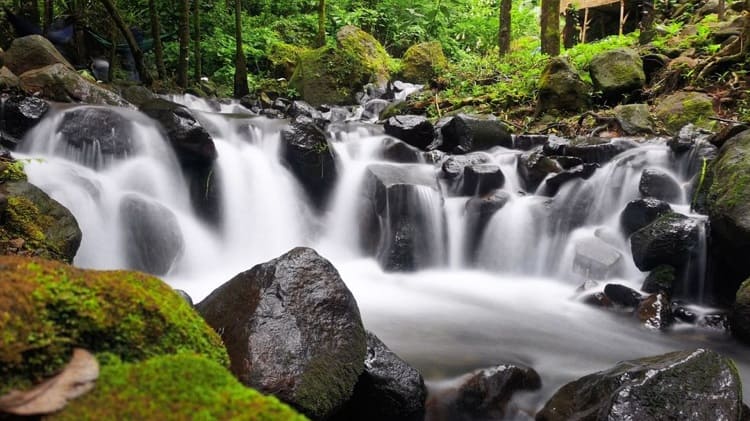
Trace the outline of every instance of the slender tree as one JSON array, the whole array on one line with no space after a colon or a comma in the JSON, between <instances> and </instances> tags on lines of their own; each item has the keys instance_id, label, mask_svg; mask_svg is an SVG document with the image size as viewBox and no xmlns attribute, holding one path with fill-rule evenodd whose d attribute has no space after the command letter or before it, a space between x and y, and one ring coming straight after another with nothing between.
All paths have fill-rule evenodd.
<instances>
[{"instance_id":1,"label":"slender tree","mask_svg":"<svg viewBox=\"0 0 750 421\"><path fill-rule=\"evenodd\" d=\"M726 7L725 0L719 0L718 3L717 16L719 21L723 21L724 20L725 12Z\"/></svg>"},{"instance_id":2,"label":"slender tree","mask_svg":"<svg viewBox=\"0 0 750 421\"><path fill-rule=\"evenodd\" d=\"M179 51L177 75L177 85L183 89L186 89L188 84L188 70L190 33L189 24L189 0L179 0L179 21L178 25L179 41Z\"/></svg>"},{"instance_id":3,"label":"slender tree","mask_svg":"<svg viewBox=\"0 0 750 421\"><path fill-rule=\"evenodd\" d=\"M552 56L556 56L560 54L560 20L559 16L560 8L560 0L541 0L541 17L540 21L541 31L541 52Z\"/></svg>"},{"instance_id":4,"label":"slender tree","mask_svg":"<svg viewBox=\"0 0 750 421\"><path fill-rule=\"evenodd\" d=\"M43 26L44 32L48 31L52 23L54 17L53 0L44 0Z\"/></svg>"},{"instance_id":5,"label":"slender tree","mask_svg":"<svg viewBox=\"0 0 750 421\"><path fill-rule=\"evenodd\" d=\"M200 44L201 40L200 19L200 0L193 0L194 2L193 14L194 36L194 80L199 83L202 73L202 67L201 48Z\"/></svg>"},{"instance_id":6,"label":"slender tree","mask_svg":"<svg viewBox=\"0 0 750 421\"><path fill-rule=\"evenodd\" d=\"M162 80L166 78L166 70L164 62L163 46L161 40L161 34L160 21L156 5L155 0L149 0L148 3L150 19L151 35L154 41L154 51L158 77Z\"/></svg>"},{"instance_id":7,"label":"slender tree","mask_svg":"<svg viewBox=\"0 0 750 421\"><path fill-rule=\"evenodd\" d=\"M235 63L234 86L234 96L239 98L249 93L249 89L247 79L247 66L243 47L241 17L241 0L235 0L235 30L236 52Z\"/></svg>"},{"instance_id":8,"label":"slender tree","mask_svg":"<svg viewBox=\"0 0 750 421\"><path fill-rule=\"evenodd\" d=\"M500 57L506 54L510 51L511 35L511 12L512 0L501 0L500 2L499 23L498 42L498 46Z\"/></svg>"},{"instance_id":9,"label":"slender tree","mask_svg":"<svg viewBox=\"0 0 750 421\"><path fill-rule=\"evenodd\" d=\"M316 43L317 47L322 47L325 43L325 38L326 32L325 28L326 18L326 0L318 0L318 30L316 39Z\"/></svg>"},{"instance_id":10,"label":"slender tree","mask_svg":"<svg viewBox=\"0 0 750 421\"><path fill-rule=\"evenodd\" d=\"M137 71L142 82L146 85L151 85L152 81L151 77L144 64L143 53L136 41L132 33L125 23L112 0L100 0L122 35L125 39L133 55ZM115 41L113 38L113 44Z\"/></svg>"}]
</instances>

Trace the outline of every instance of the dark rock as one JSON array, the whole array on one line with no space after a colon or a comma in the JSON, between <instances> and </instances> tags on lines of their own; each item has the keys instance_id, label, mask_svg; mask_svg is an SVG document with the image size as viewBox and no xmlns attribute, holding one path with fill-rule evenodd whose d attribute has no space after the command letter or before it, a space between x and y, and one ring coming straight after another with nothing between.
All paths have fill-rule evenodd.
<instances>
[{"instance_id":1,"label":"dark rock","mask_svg":"<svg viewBox=\"0 0 750 421\"><path fill-rule=\"evenodd\" d=\"M630 135L635 135L644 133L651 134L655 132L653 124L650 117L650 112L647 104L629 104L615 107L614 114L617 121L625 134Z\"/></svg>"},{"instance_id":2,"label":"dark rock","mask_svg":"<svg viewBox=\"0 0 750 421\"><path fill-rule=\"evenodd\" d=\"M137 85L125 87L121 92L121 95L124 99L138 107L140 107L150 101L158 97L152 91L147 88L143 86Z\"/></svg>"},{"instance_id":3,"label":"dark rock","mask_svg":"<svg viewBox=\"0 0 750 421\"><path fill-rule=\"evenodd\" d=\"M620 222L623 232L628 235L650 224L661 216L671 212L671 208L669 204L663 201L648 197L647 198L634 200L628 203L620 216Z\"/></svg>"},{"instance_id":4,"label":"dark rock","mask_svg":"<svg viewBox=\"0 0 750 421\"><path fill-rule=\"evenodd\" d=\"M546 179L545 183L546 189L546 193L552 196L556 194L561 186L572 180L579 179L583 179L585 180L591 177L599 166L598 164L582 164L582 165L560 172Z\"/></svg>"},{"instance_id":5,"label":"dark rock","mask_svg":"<svg viewBox=\"0 0 750 421\"><path fill-rule=\"evenodd\" d=\"M539 97L536 109L537 114L549 112L578 112L586 109L590 106L591 85L583 81L567 58L555 57L550 60L540 77L539 86Z\"/></svg>"},{"instance_id":6,"label":"dark rock","mask_svg":"<svg viewBox=\"0 0 750 421\"><path fill-rule=\"evenodd\" d=\"M288 109L291 104L291 101L285 98L277 98L273 101L272 106L272 108L282 113L286 113Z\"/></svg>"},{"instance_id":7,"label":"dark rock","mask_svg":"<svg viewBox=\"0 0 750 421\"><path fill-rule=\"evenodd\" d=\"M642 57L644 73L645 73L647 85L648 83L649 85L657 74L668 65L670 58L662 54L648 54Z\"/></svg>"},{"instance_id":8,"label":"dark rock","mask_svg":"<svg viewBox=\"0 0 750 421\"><path fill-rule=\"evenodd\" d=\"M368 121L378 120L380 113L391 103L383 99L379 99L370 99L364 104L361 119Z\"/></svg>"},{"instance_id":9,"label":"dark rock","mask_svg":"<svg viewBox=\"0 0 750 421\"><path fill-rule=\"evenodd\" d=\"M672 265L677 268L683 268L698 250L700 239L700 227L698 221L683 215L674 213L670 213L660 217L652 223L632 234L631 239L631 249L636 266L643 271L651 270L662 264Z\"/></svg>"},{"instance_id":10,"label":"dark rock","mask_svg":"<svg viewBox=\"0 0 750 421\"><path fill-rule=\"evenodd\" d=\"M661 265L654 268L647 276L641 288L642 291L653 294L660 293L665 293L669 296L671 296L673 292L675 279L676 279L676 272L674 267L669 265Z\"/></svg>"},{"instance_id":11,"label":"dark rock","mask_svg":"<svg viewBox=\"0 0 750 421\"><path fill-rule=\"evenodd\" d=\"M667 328L672 324L674 320L671 309L671 305L667 296L662 293L658 293L645 298L638 307L636 314L641 323L647 328L657 330L662 330Z\"/></svg>"},{"instance_id":12,"label":"dark rock","mask_svg":"<svg viewBox=\"0 0 750 421\"><path fill-rule=\"evenodd\" d=\"M651 197L668 202L679 202L683 195L682 188L678 182L670 175L662 170L651 168L647 168L642 172L639 184L639 192L645 197Z\"/></svg>"},{"instance_id":13,"label":"dark rock","mask_svg":"<svg viewBox=\"0 0 750 421\"><path fill-rule=\"evenodd\" d=\"M592 163L603 164L609 161L624 151L637 147L637 144L631 141L623 139L614 139L591 137L582 137L574 139L572 141L555 136L550 136L549 142L543 146L543 153L548 156L555 156L559 155L576 157L581 159L587 163Z\"/></svg>"},{"instance_id":14,"label":"dark rock","mask_svg":"<svg viewBox=\"0 0 750 421\"><path fill-rule=\"evenodd\" d=\"M297 117L294 122L282 130L281 137L283 148L282 156L293 174L304 187L316 206L320 209L324 207L335 185L338 172L334 152L324 132L310 119L306 117Z\"/></svg>"},{"instance_id":15,"label":"dark rock","mask_svg":"<svg viewBox=\"0 0 750 421\"><path fill-rule=\"evenodd\" d=\"M367 340L355 299L331 263L309 248L295 248L284 255L239 274L213 292L197 306L197 310L222 337L231 361L230 369L241 382L264 393L272 394L314 419L327 419L349 399L363 369L367 347Z\"/></svg>"},{"instance_id":16,"label":"dark rock","mask_svg":"<svg viewBox=\"0 0 750 421\"><path fill-rule=\"evenodd\" d=\"M672 311L673 317L677 320L687 323L694 324L698 319L696 313L681 303L677 302L672 302Z\"/></svg>"},{"instance_id":17,"label":"dark rock","mask_svg":"<svg viewBox=\"0 0 750 421\"><path fill-rule=\"evenodd\" d=\"M575 244L575 255L573 263L573 270L587 279L597 279L601 280L609 278L616 274L620 267L622 260L622 254L615 248L598 238L594 237L590 237L579 240Z\"/></svg>"},{"instance_id":18,"label":"dark rock","mask_svg":"<svg viewBox=\"0 0 750 421\"><path fill-rule=\"evenodd\" d=\"M310 118L313 120L318 120L322 119L322 113L315 108L311 105L303 101L299 100L296 100L292 102L287 111L287 113L290 117L295 118L299 116L305 116Z\"/></svg>"},{"instance_id":19,"label":"dark rock","mask_svg":"<svg viewBox=\"0 0 750 421\"><path fill-rule=\"evenodd\" d=\"M750 125L743 123L738 124L732 124L724 126L721 130L715 133L709 137L709 142L718 148L722 147L726 141L739 134L749 129L750 129Z\"/></svg>"},{"instance_id":20,"label":"dark rock","mask_svg":"<svg viewBox=\"0 0 750 421\"><path fill-rule=\"evenodd\" d=\"M425 403L427 392L423 379L419 372L401 359L389 349L372 332L367 332L367 353L364 364L364 371L359 377L352 396L343 409L334 416L333 421L357 420L370 421L390 420L399 421L420 421L424 419Z\"/></svg>"},{"instance_id":21,"label":"dark rock","mask_svg":"<svg viewBox=\"0 0 750 421\"><path fill-rule=\"evenodd\" d=\"M730 319L731 330L734 337L745 343L750 343L750 280L747 280L742 283L737 292Z\"/></svg>"},{"instance_id":22,"label":"dark rock","mask_svg":"<svg viewBox=\"0 0 750 421\"><path fill-rule=\"evenodd\" d=\"M42 99L33 96L16 95L8 97L5 101L2 115L0 115L0 130L18 139L22 139L26 133L30 130L45 116L49 109L48 103Z\"/></svg>"},{"instance_id":23,"label":"dark rock","mask_svg":"<svg viewBox=\"0 0 750 421\"><path fill-rule=\"evenodd\" d=\"M139 110L158 122L164 130L179 160L183 166L198 165L211 165L218 155L211 136L201 125L189 109L173 102L162 99L155 99L144 104Z\"/></svg>"},{"instance_id":24,"label":"dark rock","mask_svg":"<svg viewBox=\"0 0 750 421\"><path fill-rule=\"evenodd\" d=\"M610 369L591 374L565 385L559 389L536 416L539 421L626 419L630 420L675 419L739 419L742 406L742 395L739 375L732 361L710 350L698 349L693 351L680 351L657 356L622 362Z\"/></svg>"},{"instance_id":25,"label":"dark rock","mask_svg":"<svg viewBox=\"0 0 750 421\"><path fill-rule=\"evenodd\" d=\"M454 416L450 419L502 419L506 414L509 402L513 394L518 391L538 390L541 386L541 377L531 368L518 365L500 365L495 367L476 371L464 382L458 388L453 410Z\"/></svg>"},{"instance_id":26,"label":"dark rock","mask_svg":"<svg viewBox=\"0 0 750 421\"><path fill-rule=\"evenodd\" d=\"M549 157L544 155L539 149L519 155L517 162L517 170L526 191L530 193L535 192L539 185L549 174L562 172L562 168L558 162Z\"/></svg>"},{"instance_id":27,"label":"dark rock","mask_svg":"<svg viewBox=\"0 0 750 421\"><path fill-rule=\"evenodd\" d=\"M572 169L573 168L585 164L581 158L566 156L551 156L550 158L557 162L564 170Z\"/></svg>"},{"instance_id":28,"label":"dark rock","mask_svg":"<svg viewBox=\"0 0 750 421\"><path fill-rule=\"evenodd\" d=\"M483 196L494 190L501 188L504 184L505 178L499 166L495 164L473 164L465 167L463 176L462 195L468 195Z\"/></svg>"},{"instance_id":29,"label":"dark rock","mask_svg":"<svg viewBox=\"0 0 750 421\"><path fill-rule=\"evenodd\" d=\"M415 147L411 146L404 142L393 138L385 138L383 142L384 146L382 150L382 157L388 161L402 163L419 163L423 161L423 152Z\"/></svg>"},{"instance_id":30,"label":"dark rock","mask_svg":"<svg viewBox=\"0 0 750 421\"><path fill-rule=\"evenodd\" d=\"M19 75L20 88L29 95L38 95L46 99L54 101L118 106L128 108L134 107L118 95L103 86L90 81L79 74L68 65L59 63L28 71Z\"/></svg>"},{"instance_id":31,"label":"dark rock","mask_svg":"<svg viewBox=\"0 0 750 421\"><path fill-rule=\"evenodd\" d=\"M72 70L73 66L64 58L50 41L40 35L30 35L14 39L9 48L4 54L5 65L15 74L19 76L28 71L45 67L50 65L59 64L63 65Z\"/></svg>"},{"instance_id":32,"label":"dark rock","mask_svg":"<svg viewBox=\"0 0 750 421\"><path fill-rule=\"evenodd\" d=\"M722 332L729 332L731 328L731 323L729 317L726 313L713 313L711 314L707 314L698 320L698 326L705 328Z\"/></svg>"},{"instance_id":33,"label":"dark rock","mask_svg":"<svg viewBox=\"0 0 750 421\"><path fill-rule=\"evenodd\" d=\"M536 147L541 146L548 141L548 135L523 134L521 135L512 135L513 141L513 148L521 150L530 150Z\"/></svg>"},{"instance_id":34,"label":"dark rock","mask_svg":"<svg viewBox=\"0 0 750 421\"><path fill-rule=\"evenodd\" d=\"M456 179L462 177L466 166L478 164L486 164L492 161L490 156L485 153L479 152L477 153L473 153L462 155L450 156L441 164L441 177L448 179Z\"/></svg>"},{"instance_id":35,"label":"dark rock","mask_svg":"<svg viewBox=\"0 0 750 421\"><path fill-rule=\"evenodd\" d=\"M284 118L284 112L274 108L263 108L265 109L261 110L260 114L268 118L273 119L279 119Z\"/></svg>"},{"instance_id":36,"label":"dark rock","mask_svg":"<svg viewBox=\"0 0 750 421\"><path fill-rule=\"evenodd\" d=\"M612 302L605 294L601 292L586 295L582 300L583 303L594 307L604 308L608 308L613 306Z\"/></svg>"},{"instance_id":37,"label":"dark rock","mask_svg":"<svg viewBox=\"0 0 750 421\"><path fill-rule=\"evenodd\" d=\"M642 298L641 294L634 290L625 286L618 284L607 284L604 289L604 293L611 302L618 305L629 308L637 308L641 302Z\"/></svg>"},{"instance_id":38,"label":"dark rock","mask_svg":"<svg viewBox=\"0 0 750 421\"><path fill-rule=\"evenodd\" d=\"M412 146L425 150L434 141L435 133L432 123L425 116L409 115L403 115L391 117L384 123L385 133L401 140Z\"/></svg>"},{"instance_id":39,"label":"dark rock","mask_svg":"<svg viewBox=\"0 0 750 421\"><path fill-rule=\"evenodd\" d=\"M134 153L137 141L131 137L131 120L125 115L113 108L95 107L79 107L65 111L58 129L58 133L65 146L63 152L79 163L95 169L99 169L115 160L124 158ZM68 152L73 152L72 157Z\"/></svg>"},{"instance_id":40,"label":"dark rock","mask_svg":"<svg viewBox=\"0 0 750 421\"><path fill-rule=\"evenodd\" d=\"M461 154L473 151L484 150L499 146L510 148L512 147L512 139L506 126L500 121L486 117L461 114L450 119L441 129L442 139L442 144L437 148L443 151L451 153Z\"/></svg>"},{"instance_id":41,"label":"dark rock","mask_svg":"<svg viewBox=\"0 0 750 421\"><path fill-rule=\"evenodd\" d=\"M481 197L473 197L467 201L465 208L467 237L466 242L467 260L473 261L475 253L479 245L483 233L492 216L499 210L506 205L510 198L510 194L504 191L497 190Z\"/></svg>"},{"instance_id":42,"label":"dark rock","mask_svg":"<svg viewBox=\"0 0 750 421\"><path fill-rule=\"evenodd\" d=\"M629 95L643 88L646 79L641 58L635 50L627 48L619 48L598 53L592 58L589 65L590 73L595 89L602 91L604 98L613 102L621 101L623 95Z\"/></svg>"},{"instance_id":43,"label":"dark rock","mask_svg":"<svg viewBox=\"0 0 750 421\"><path fill-rule=\"evenodd\" d=\"M176 217L169 209L156 202L151 201L142 196L134 194L129 194L123 197L119 205L120 213L124 228L123 242L127 250L127 261L130 268L158 275L165 275L182 255L184 248L184 241L181 229Z\"/></svg>"},{"instance_id":44,"label":"dark rock","mask_svg":"<svg viewBox=\"0 0 750 421\"><path fill-rule=\"evenodd\" d=\"M667 143L671 150L678 154L681 154L690 150L694 147L697 142L708 141L712 136L711 132L701 128L697 127L692 124L687 124L679 130L677 134L670 139Z\"/></svg>"}]
</instances>

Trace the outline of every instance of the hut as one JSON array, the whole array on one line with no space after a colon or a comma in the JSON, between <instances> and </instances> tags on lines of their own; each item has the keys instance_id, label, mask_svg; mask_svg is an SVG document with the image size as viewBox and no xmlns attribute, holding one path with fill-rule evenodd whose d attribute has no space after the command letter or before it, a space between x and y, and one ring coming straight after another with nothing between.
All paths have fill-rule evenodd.
<instances>
[{"instance_id":1,"label":"hut","mask_svg":"<svg viewBox=\"0 0 750 421\"><path fill-rule=\"evenodd\" d=\"M566 16L566 37L574 36L581 42L593 41L611 35L628 33L637 29L645 8L651 2L639 0L561 0L560 5L560 13ZM575 25L575 30L570 26Z\"/></svg>"}]
</instances>

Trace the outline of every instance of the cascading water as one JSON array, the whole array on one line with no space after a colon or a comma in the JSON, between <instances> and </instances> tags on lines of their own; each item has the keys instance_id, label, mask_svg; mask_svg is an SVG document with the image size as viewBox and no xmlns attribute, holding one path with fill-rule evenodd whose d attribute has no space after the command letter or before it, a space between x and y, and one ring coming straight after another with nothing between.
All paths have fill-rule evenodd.
<instances>
[{"instance_id":1,"label":"cascading water","mask_svg":"<svg viewBox=\"0 0 750 421\"><path fill-rule=\"evenodd\" d=\"M300 245L310 245L332 260L358 301L366 327L379 335L395 352L421 370L428 380L439 381L477 368L504 362L526 363L543 374L543 391L517 397L519 404L533 411L563 383L621 360L699 346L718 348L738 361L741 371L748 374L747 359L720 333L679 326L670 336L651 332L616 315L591 308L573 299L577 287L587 278L611 279L637 288L644 276L634 265L628 240L619 229L619 214L628 202L639 197L639 175L645 168L657 168L684 184L693 173L678 164L667 146L646 144L624 152L597 170L590 178L569 181L553 197L525 193L516 170L519 151L500 148L488 152L489 162L500 167L506 179L502 188L508 202L491 217L479 239L467 234L467 197L452 197L438 181L439 168L419 154L408 165L385 161L393 141L376 125L343 121L329 126L329 136L338 159L338 184L323 211L315 211L302 187L281 160L279 132L288 122L250 115L237 104L210 105L193 97L174 97L195 110L213 138L219 155L213 170L222 186L221 220L217 227L205 224L192 209L180 168L159 128L138 112L109 108L108 121L118 122L115 132L78 136L92 141L77 143L66 137L76 113L88 113L97 107L77 107L53 112L21 144L30 180L71 210L81 224L83 239L75 264L95 268L141 268L143 263L133 258L132 239L151 238L132 227L122 213L135 207L122 205L135 201L138 215L173 215L174 224L147 224L148 228L178 230L174 255L164 279L199 300L239 272ZM416 252L416 272L389 272L381 269L393 244ZM706 250L697 253L692 272L702 274ZM689 214L688 200L683 196L672 203L674 210ZM398 243L398 234L417 232L414 243ZM382 197L364 190L366 185L378 185L385 192ZM398 177L417 181L406 189ZM86 119L79 121L78 133L86 132ZM364 228L379 229L378 236Z\"/></svg>"}]
</instances>

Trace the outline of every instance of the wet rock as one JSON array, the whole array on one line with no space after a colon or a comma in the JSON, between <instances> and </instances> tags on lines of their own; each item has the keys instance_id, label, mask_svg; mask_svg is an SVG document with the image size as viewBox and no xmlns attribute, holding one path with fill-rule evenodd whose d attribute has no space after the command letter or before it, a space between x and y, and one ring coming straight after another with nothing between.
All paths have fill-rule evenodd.
<instances>
[{"instance_id":1,"label":"wet rock","mask_svg":"<svg viewBox=\"0 0 750 421\"><path fill-rule=\"evenodd\" d=\"M525 190L530 193L534 193L541 183L549 174L556 173L560 173L563 169L557 161L545 155L539 150L534 150L520 155L517 161L517 167L518 173L524 185Z\"/></svg>"},{"instance_id":2,"label":"wet rock","mask_svg":"<svg viewBox=\"0 0 750 421\"><path fill-rule=\"evenodd\" d=\"M176 217L169 209L158 203L136 194L130 194L122 198L119 205L120 213L124 229L123 241L128 252L127 259L129 268L139 270L157 275L165 275L182 255L184 248L184 241L181 229Z\"/></svg>"},{"instance_id":3,"label":"wet rock","mask_svg":"<svg viewBox=\"0 0 750 421\"><path fill-rule=\"evenodd\" d=\"M700 128L690 123L681 128L677 134L668 141L668 145L672 151L678 154L681 154L690 150L699 142L704 142L709 140L712 136L712 132Z\"/></svg>"},{"instance_id":4,"label":"wet rock","mask_svg":"<svg viewBox=\"0 0 750 421\"><path fill-rule=\"evenodd\" d=\"M363 369L366 356L367 340L355 299L331 263L317 254L313 249L299 247L279 257L239 274L213 292L196 307L207 323L220 333L230 357L230 369L241 382L264 393L273 394L313 419L324 419L330 416L349 399Z\"/></svg>"},{"instance_id":5,"label":"wet rock","mask_svg":"<svg viewBox=\"0 0 750 421\"><path fill-rule=\"evenodd\" d=\"M674 213L670 213L660 217L652 223L632 234L631 239L631 249L636 266L643 271L651 270L660 265L665 264L680 268L684 267L698 250L700 238L700 227L698 221L683 215Z\"/></svg>"},{"instance_id":6,"label":"wet rock","mask_svg":"<svg viewBox=\"0 0 750 421\"><path fill-rule=\"evenodd\" d=\"M121 92L121 96L127 101L133 104L137 107L140 107L150 101L158 97L152 91L147 88L143 86L138 85L134 85L123 88Z\"/></svg>"},{"instance_id":7,"label":"wet rock","mask_svg":"<svg viewBox=\"0 0 750 421\"><path fill-rule=\"evenodd\" d=\"M651 134L655 133L654 126L650 117L650 112L647 104L630 104L626 105L620 105L614 108L614 115L623 131L626 135Z\"/></svg>"},{"instance_id":8,"label":"wet rock","mask_svg":"<svg viewBox=\"0 0 750 421\"><path fill-rule=\"evenodd\" d=\"M672 314L675 319L683 322L692 324L696 323L698 319L698 315L692 310L680 302L676 302L672 301Z\"/></svg>"},{"instance_id":9,"label":"wet rock","mask_svg":"<svg viewBox=\"0 0 750 421\"><path fill-rule=\"evenodd\" d=\"M509 408L509 402L514 392L536 390L541 387L541 378L532 368L519 365L512 365L508 364L480 370L474 372L458 388L455 401L452 405L450 419L463 420L488 419L502 419L506 414Z\"/></svg>"},{"instance_id":10,"label":"wet rock","mask_svg":"<svg viewBox=\"0 0 750 421\"><path fill-rule=\"evenodd\" d=\"M584 164L584 162L581 158L566 156L551 156L550 158L557 162L564 170L572 169L573 168Z\"/></svg>"},{"instance_id":11,"label":"wet rock","mask_svg":"<svg viewBox=\"0 0 750 421\"><path fill-rule=\"evenodd\" d=\"M545 180L545 191L548 195L553 196L558 192L561 186L573 180L579 179L583 179L585 180L591 177L599 166L598 164L582 164L580 166L565 170L554 175L553 175Z\"/></svg>"},{"instance_id":12,"label":"wet rock","mask_svg":"<svg viewBox=\"0 0 750 421\"><path fill-rule=\"evenodd\" d=\"M624 139L618 139L591 137L581 137L570 140L555 136L550 136L549 142L543 146L543 153L548 156L570 156L579 158L588 163L592 163L603 164L613 159L614 157L627 150L637 147L637 143Z\"/></svg>"},{"instance_id":13,"label":"wet rock","mask_svg":"<svg viewBox=\"0 0 750 421\"><path fill-rule=\"evenodd\" d=\"M319 120L323 118L321 112L311 105L306 102L300 100L296 100L292 102L287 111L287 115L293 118L300 116L305 116L310 118L314 120Z\"/></svg>"},{"instance_id":14,"label":"wet rock","mask_svg":"<svg viewBox=\"0 0 750 421\"><path fill-rule=\"evenodd\" d=\"M737 292L730 319L731 330L734 337L745 343L750 343L750 280L747 280L742 283Z\"/></svg>"},{"instance_id":15,"label":"wet rock","mask_svg":"<svg viewBox=\"0 0 750 421\"><path fill-rule=\"evenodd\" d=\"M638 230L650 224L661 216L671 212L671 208L669 204L663 201L649 197L648 196L647 198L634 200L628 203L620 216L620 224L623 231L627 236Z\"/></svg>"},{"instance_id":16,"label":"wet rock","mask_svg":"<svg viewBox=\"0 0 750 421\"><path fill-rule=\"evenodd\" d=\"M463 155L450 156L441 164L441 177L448 179L456 179L463 176L465 167L477 164L487 164L491 162L491 156L482 152L474 153Z\"/></svg>"},{"instance_id":17,"label":"wet rock","mask_svg":"<svg viewBox=\"0 0 750 421\"><path fill-rule=\"evenodd\" d=\"M434 140L435 136L434 128L431 122L424 116L410 115L403 115L391 117L384 123L385 133L401 140L412 146L425 150Z\"/></svg>"},{"instance_id":18,"label":"wet rock","mask_svg":"<svg viewBox=\"0 0 750 421\"><path fill-rule=\"evenodd\" d=\"M304 187L318 209L323 209L335 185L338 173L334 152L324 132L310 119L306 117L297 117L294 122L281 131L281 141L283 146L282 155L287 165L298 180Z\"/></svg>"},{"instance_id":19,"label":"wet rock","mask_svg":"<svg viewBox=\"0 0 750 421\"><path fill-rule=\"evenodd\" d=\"M539 82L539 97L536 108L538 114L550 112L578 112L587 109L590 104L591 86L582 80L578 73L566 57L555 57L550 59L548 64L541 74Z\"/></svg>"},{"instance_id":20,"label":"wet rock","mask_svg":"<svg viewBox=\"0 0 750 421\"><path fill-rule=\"evenodd\" d=\"M605 99L618 103L623 95L628 95L643 88L645 81L645 74L643 68L643 63L636 50L626 48L620 48L599 53L592 58L589 65L591 78L595 89L601 91Z\"/></svg>"},{"instance_id":21,"label":"wet rock","mask_svg":"<svg viewBox=\"0 0 750 421\"><path fill-rule=\"evenodd\" d=\"M678 182L669 174L661 170L653 168L647 168L642 172L639 184L639 191L645 197L651 197L668 202L679 202L683 195L682 188Z\"/></svg>"},{"instance_id":22,"label":"wet rock","mask_svg":"<svg viewBox=\"0 0 750 421\"><path fill-rule=\"evenodd\" d=\"M465 167L463 176L462 195L471 195L482 196L494 190L501 188L504 184L505 178L499 166L495 164L473 164Z\"/></svg>"},{"instance_id":23,"label":"wet rock","mask_svg":"<svg viewBox=\"0 0 750 421\"><path fill-rule=\"evenodd\" d=\"M369 421L391 420L396 421L419 421L424 419L425 407L425 402L427 391L421 374L391 351L384 343L371 332L367 332L367 352L364 364L364 369L357 382L352 396L343 409L333 417L334 421L356 420Z\"/></svg>"},{"instance_id":24,"label":"wet rock","mask_svg":"<svg viewBox=\"0 0 750 421\"><path fill-rule=\"evenodd\" d=\"M713 102L710 96L704 93L696 92L678 92L661 99L654 111L656 118L659 119L670 133L678 133L681 128L687 124L691 123L698 127L711 130L715 127L715 122L709 118L715 115L713 108Z\"/></svg>"},{"instance_id":25,"label":"wet rock","mask_svg":"<svg viewBox=\"0 0 750 421\"><path fill-rule=\"evenodd\" d=\"M39 35L30 35L14 39L9 49L5 52L4 56L5 66L16 75L21 75L27 71L42 68L51 65L60 64L73 71L73 66L61 55L52 43L45 38Z\"/></svg>"},{"instance_id":26,"label":"wet rock","mask_svg":"<svg viewBox=\"0 0 750 421\"><path fill-rule=\"evenodd\" d=\"M419 163L423 161L423 153L422 151L399 140L392 138L385 138L383 142L382 157L386 160L393 162L404 163Z\"/></svg>"},{"instance_id":27,"label":"wet rock","mask_svg":"<svg viewBox=\"0 0 750 421\"><path fill-rule=\"evenodd\" d=\"M4 132L18 139L22 139L26 133L30 130L45 116L49 109L48 103L42 99L32 96L18 95L8 96L4 103L3 113L0 117L2 124L0 127Z\"/></svg>"},{"instance_id":28,"label":"wet rock","mask_svg":"<svg viewBox=\"0 0 750 421\"><path fill-rule=\"evenodd\" d=\"M573 263L573 271L583 276L588 279L607 279L615 275L619 268L622 261L622 254L615 248L595 236L578 240L575 245L575 255Z\"/></svg>"},{"instance_id":29,"label":"wet rock","mask_svg":"<svg viewBox=\"0 0 750 421\"><path fill-rule=\"evenodd\" d=\"M648 329L661 330L665 329L673 323L673 318L671 309L671 305L668 298L665 294L659 293L645 298L638 307L636 314L641 323Z\"/></svg>"},{"instance_id":30,"label":"wet rock","mask_svg":"<svg viewBox=\"0 0 750 421\"><path fill-rule=\"evenodd\" d=\"M612 303L628 308L638 308L642 298L641 294L634 290L625 286L618 284L607 284L604 289L604 293Z\"/></svg>"},{"instance_id":31,"label":"wet rock","mask_svg":"<svg viewBox=\"0 0 750 421\"><path fill-rule=\"evenodd\" d=\"M601 292L590 294L583 297L582 301L583 303L594 307L603 308L609 308L613 306L612 302L605 294Z\"/></svg>"},{"instance_id":32,"label":"wet rock","mask_svg":"<svg viewBox=\"0 0 750 421\"><path fill-rule=\"evenodd\" d=\"M698 321L698 326L709 329L714 330L721 332L729 332L731 324L729 317L726 313L712 313L703 315Z\"/></svg>"},{"instance_id":33,"label":"wet rock","mask_svg":"<svg viewBox=\"0 0 750 421\"><path fill-rule=\"evenodd\" d=\"M558 390L535 417L540 421L627 419L636 420L659 419L739 419L742 408L742 395L739 375L732 361L710 350L698 349L693 351L680 351L667 354L622 362L610 369L588 375L565 385Z\"/></svg>"},{"instance_id":34,"label":"wet rock","mask_svg":"<svg viewBox=\"0 0 750 421\"><path fill-rule=\"evenodd\" d=\"M675 267L668 265L659 265L649 272L641 288L642 291L653 294L660 293L664 293L672 297L676 275Z\"/></svg>"},{"instance_id":35,"label":"wet rock","mask_svg":"<svg viewBox=\"0 0 750 421\"><path fill-rule=\"evenodd\" d=\"M59 63L28 71L19 76L20 87L27 95L37 95L49 100L63 102L76 102L99 105L109 105L133 108L131 104L115 93L97 84L86 79L71 68Z\"/></svg>"},{"instance_id":36,"label":"wet rock","mask_svg":"<svg viewBox=\"0 0 750 421\"><path fill-rule=\"evenodd\" d=\"M508 148L512 148L512 139L507 127L500 121L484 116L474 116L461 114L452 118L440 129L442 134L442 144L437 148L443 151L458 154L462 154L474 151L489 149L493 147L500 146Z\"/></svg>"},{"instance_id":37,"label":"wet rock","mask_svg":"<svg viewBox=\"0 0 750 421\"><path fill-rule=\"evenodd\" d=\"M377 120L380 114L391 102L381 99L370 99L364 104L362 113L361 118L363 120L372 121Z\"/></svg>"},{"instance_id":38,"label":"wet rock","mask_svg":"<svg viewBox=\"0 0 750 421\"><path fill-rule=\"evenodd\" d=\"M513 148L521 150L530 150L542 145L547 142L549 136L545 135L525 134L519 135L512 135L513 141Z\"/></svg>"},{"instance_id":39,"label":"wet rock","mask_svg":"<svg viewBox=\"0 0 750 421\"><path fill-rule=\"evenodd\" d=\"M65 153L71 150L75 151L76 161L95 169L103 168L115 160L134 154L136 141L131 137L131 120L115 109L100 107L80 107L66 111L63 116L59 128L58 133L65 146Z\"/></svg>"},{"instance_id":40,"label":"wet rock","mask_svg":"<svg viewBox=\"0 0 750 421\"><path fill-rule=\"evenodd\" d=\"M467 259L473 261L475 253L479 245L483 233L487 225L494 214L508 203L510 199L510 194L504 191L496 190L488 194L480 197L473 197L467 201L465 208L467 237L466 241Z\"/></svg>"},{"instance_id":41,"label":"wet rock","mask_svg":"<svg viewBox=\"0 0 750 421\"><path fill-rule=\"evenodd\" d=\"M20 87L20 80L17 75L12 72L6 67L0 67L0 91L9 91L13 92L18 90Z\"/></svg>"}]
</instances>

